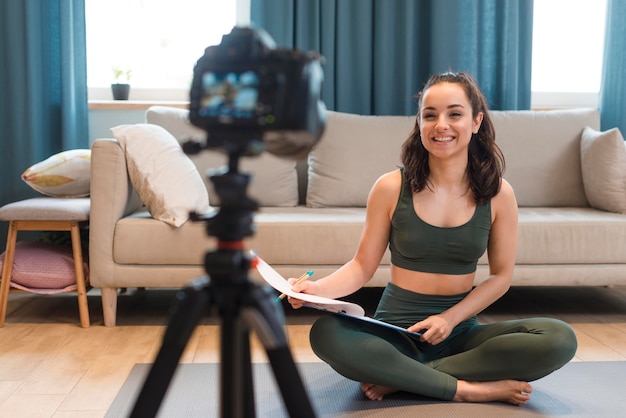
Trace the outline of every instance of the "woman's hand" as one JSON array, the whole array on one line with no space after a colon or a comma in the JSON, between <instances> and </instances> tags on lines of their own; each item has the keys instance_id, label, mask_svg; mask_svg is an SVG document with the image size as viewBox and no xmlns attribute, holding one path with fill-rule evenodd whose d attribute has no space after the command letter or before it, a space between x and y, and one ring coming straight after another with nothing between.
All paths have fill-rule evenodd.
<instances>
[{"instance_id":1,"label":"woman's hand","mask_svg":"<svg viewBox=\"0 0 626 418\"><path fill-rule=\"evenodd\" d=\"M413 332L422 332L421 341L434 345L441 343L449 336L453 329L453 327L442 315L433 315L415 324L408 328L408 331Z\"/></svg>"},{"instance_id":2,"label":"woman's hand","mask_svg":"<svg viewBox=\"0 0 626 418\"><path fill-rule=\"evenodd\" d=\"M296 285L293 285L298 281L294 277L287 280L292 286L292 291L299 293L316 294L314 292L315 283L307 280ZM304 305L305 301L289 296L288 298L288 302L292 307L294 309L299 309Z\"/></svg>"}]
</instances>

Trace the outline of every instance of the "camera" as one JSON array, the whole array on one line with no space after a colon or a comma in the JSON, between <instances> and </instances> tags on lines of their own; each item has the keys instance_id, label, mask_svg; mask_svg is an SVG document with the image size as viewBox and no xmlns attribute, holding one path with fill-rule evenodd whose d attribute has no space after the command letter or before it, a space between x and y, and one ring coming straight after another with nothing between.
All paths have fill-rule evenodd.
<instances>
[{"instance_id":1,"label":"camera","mask_svg":"<svg viewBox=\"0 0 626 418\"><path fill-rule=\"evenodd\" d=\"M322 135L326 122L326 109L320 98L323 75L321 58L318 54L277 48L275 42L266 31L256 28L235 26L230 33L223 36L220 44L206 48L205 54L196 62L190 94L190 122L207 132L206 148L221 148L244 155L257 155L265 150L280 157L298 159L306 156Z\"/></svg>"}]
</instances>

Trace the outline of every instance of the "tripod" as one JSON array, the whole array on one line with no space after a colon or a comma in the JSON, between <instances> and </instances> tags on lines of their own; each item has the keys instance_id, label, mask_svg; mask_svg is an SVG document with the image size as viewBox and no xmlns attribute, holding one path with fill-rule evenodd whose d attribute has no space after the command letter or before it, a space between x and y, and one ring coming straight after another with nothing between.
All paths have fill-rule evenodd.
<instances>
[{"instance_id":1,"label":"tripod","mask_svg":"<svg viewBox=\"0 0 626 418\"><path fill-rule=\"evenodd\" d=\"M275 298L267 288L253 283L246 274L255 260L244 254L243 238L253 234L252 213L258 209L256 202L244 195L251 176L238 172L238 163L243 149L228 149L229 162L227 171L210 177L221 200L221 206L216 216L206 219L208 234L218 237L217 250L205 254L205 269L208 275L196 279L177 293L174 308L163 337L163 343L136 401L131 417L155 417L158 411L181 356L199 320L214 304L221 318L220 413L221 418L238 417L254 418L255 410L250 353L250 330L254 330L264 347L287 410L291 417L314 418L315 414L289 349L283 326L282 308L274 302Z\"/></svg>"}]
</instances>

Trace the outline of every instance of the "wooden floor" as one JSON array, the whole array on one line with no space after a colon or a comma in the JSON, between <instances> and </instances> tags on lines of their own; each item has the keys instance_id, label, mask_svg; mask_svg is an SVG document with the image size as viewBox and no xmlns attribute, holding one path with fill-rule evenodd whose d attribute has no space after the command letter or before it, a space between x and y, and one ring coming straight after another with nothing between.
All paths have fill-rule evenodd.
<instances>
[{"instance_id":1,"label":"wooden floor","mask_svg":"<svg viewBox=\"0 0 626 418\"><path fill-rule=\"evenodd\" d=\"M6 326L0 329L0 417L103 417L135 363L152 362L161 345L161 339L175 292L168 290L135 291L119 296L118 327L104 328L99 293L93 288L89 293L92 326L86 330L79 327L76 295L41 296L22 293L11 293ZM574 361L626 361L626 287L598 288L515 288L480 316L481 323L528 316L549 316L565 320L573 326L578 336L579 347ZM196 328L180 362L219 362L219 343L219 317L207 315ZM315 311L304 309L297 311L286 309L287 330L293 356L299 362L319 361L311 351L308 341L308 330L316 315ZM367 289L352 298L370 312L374 309L379 290ZM253 361L266 361L262 346L253 340Z\"/></svg>"}]
</instances>

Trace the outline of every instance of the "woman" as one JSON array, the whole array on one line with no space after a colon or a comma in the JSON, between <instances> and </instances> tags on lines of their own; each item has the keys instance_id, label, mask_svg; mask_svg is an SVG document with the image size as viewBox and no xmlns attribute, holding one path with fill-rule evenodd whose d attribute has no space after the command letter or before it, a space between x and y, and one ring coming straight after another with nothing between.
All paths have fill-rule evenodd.
<instances>
[{"instance_id":1,"label":"woman","mask_svg":"<svg viewBox=\"0 0 626 418\"><path fill-rule=\"evenodd\" d=\"M527 382L541 378L566 364L575 354L577 343L573 330L562 321L545 318L524 319L484 325L478 324L476 316L509 290L515 262L517 235L517 204L511 185L502 178L504 159L497 145L485 98L472 78L466 73L443 73L431 77L418 97L416 125L402 149L402 168L383 175L375 183L368 197L365 225L355 257L334 273L319 280L294 285L294 291L334 298L346 296L361 288L374 274L388 245L391 253L391 279L384 291L374 317L421 334L419 338L334 315L323 316L314 323L310 337L312 348L318 356L347 378L361 382L361 389L368 398L379 401L387 394L402 390L441 399L474 402L500 401L525 405L533 388ZM477 260L487 250L490 276L474 288ZM300 308L303 301L289 298L292 307Z\"/></svg>"}]
</instances>

